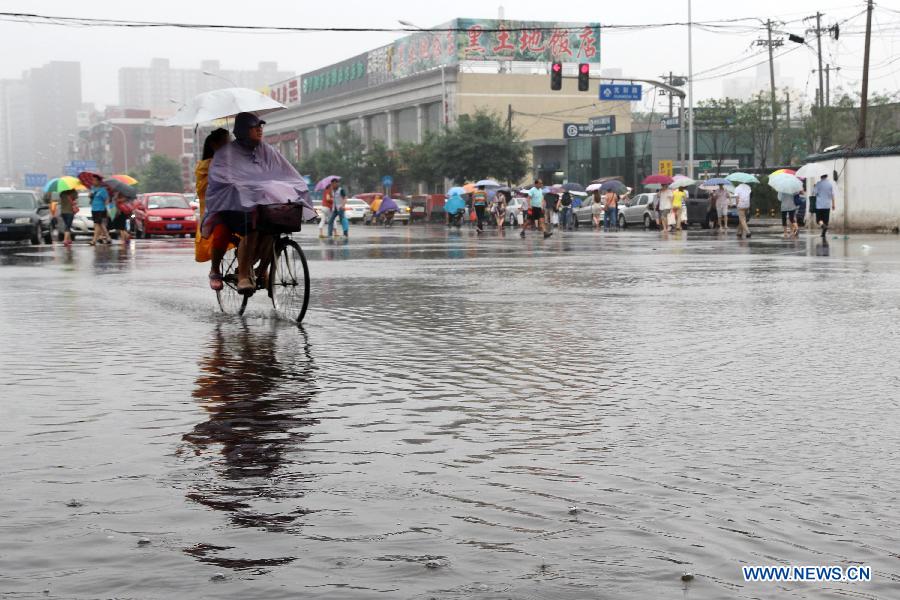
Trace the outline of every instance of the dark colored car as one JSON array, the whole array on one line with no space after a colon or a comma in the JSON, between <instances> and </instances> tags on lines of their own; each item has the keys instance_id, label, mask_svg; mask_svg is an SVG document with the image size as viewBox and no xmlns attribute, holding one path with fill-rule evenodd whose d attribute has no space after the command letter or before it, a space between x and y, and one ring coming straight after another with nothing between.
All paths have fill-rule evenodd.
<instances>
[{"instance_id":1,"label":"dark colored car","mask_svg":"<svg viewBox=\"0 0 900 600\"><path fill-rule=\"evenodd\" d=\"M686 199L687 205L687 217L688 225L697 224L704 228L713 228L717 227L717 217L709 210L710 200L708 193L702 193L700 197L692 196ZM729 204L727 221L728 227L737 227L739 223L739 219L736 207L732 205L733 199ZM751 211L748 211L747 218L748 223L752 220Z\"/></svg>"},{"instance_id":2,"label":"dark colored car","mask_svg":"<svg viewBox=\"0 0 900 600\"><path fill-rule=\"evenodd\" d=\"M52 239L50 209L49 205L43 203L38 195L33 192L25 190L2 190L0 194L0 240L30 240L31 244L51 243Z\"/></svg>"},{"instance_id":3,"label":"dark colored car","mask_svg":"<svg viewBox=\"0 0 900 600\"><path fill-rule=\"evenodd\" d=\"M148 238L154 235L187 235L195 233L197 226L197 220L193 209L183 194L175 193L149 193L139 195L134 204L134 212L132 216L133 230L137 238Z\"/></svg>"}]
</instances>

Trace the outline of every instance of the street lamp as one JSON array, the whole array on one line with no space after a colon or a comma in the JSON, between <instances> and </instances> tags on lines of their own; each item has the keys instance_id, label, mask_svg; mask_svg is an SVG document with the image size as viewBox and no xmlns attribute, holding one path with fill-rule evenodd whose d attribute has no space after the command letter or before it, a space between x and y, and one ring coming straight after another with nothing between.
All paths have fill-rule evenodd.
<instances>
[{"instance_id":1,"label":"street lamp","mask_svg":"<svg viewBox=\"0 0 900 600\"><path fill-rule=\"evenodd\" d=\"M221 75L205 70L201 73L206 76L220 79L228 83L233 87L240 87L233 81Z\"/></svg>"},{"instance_id":2,"label":"street lamp","mask_svg":"<svg viewBox=\"0 0 900 600\"><path fill-rule=\"evenodd\" d=\"M692 55L692 1L688 0L688 85L689 107L688 149L688 177L693 179L694 173L694 141L693 84Z\"/></svg>"},{"instance_id":3,"label":"street lamp","mask_svg":"<svg viewBox=\"0 0 900 600\"><path fill-rule=\"evenodd\" d=\"M117 126L110 123L109 125L112 130L117 130L122 135L123 143L123 147L124 167L123 171L127 173L128 167L128 159L127 136L125 130Z\"/></svg>"}]
</instances>

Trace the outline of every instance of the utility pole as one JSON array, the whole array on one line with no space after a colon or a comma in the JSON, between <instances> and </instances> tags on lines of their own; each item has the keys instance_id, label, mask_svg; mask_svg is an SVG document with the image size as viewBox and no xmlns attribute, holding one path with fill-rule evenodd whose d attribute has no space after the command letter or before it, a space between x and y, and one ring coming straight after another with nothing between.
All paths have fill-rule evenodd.
<instances>
[{"instance_id":1,"label":"utility pole","mask_svg":"<svg viewBox=\"0 0 900 600\"><path fill-rule=\"evenodd\" d=\"M871 37L871 27L873 7L873 0L867 0L867 15L865 39L864 58L861 100L860 113L860 121L859 132L857 140L857 147L863 148L866 147L866 128L868 95L868 83Z\"/></svg>"},{"instance_id":2,"label":"utility pole","mask_svg":"<svg viewBox=\"0 0 900 600\"><path fill-rule=\"evenodd\" d=\"M688 70L689 68L688 79L689 113L688 142L688 171L687 176L692 179L694 175L694 114L693 107L694 103L693 90L692 40L692 0L688 0Z\"/></svg>"},{"instance_id":3,"label":"utility pole","mask_svg":"<svg viewBox=\"0 0 900 600\"><path fill-rule=\"evenodd\" d=\"M824 94L823 82L822 59L821 32L821 21L822 13L816 12L816 33L817 43L818 65L819 86L818 103L818 113L819 136L821 141L823 130L823 120Z\"/></svg>"},{"instance_id":4,"label":"utility pole","mask_svg":"<svg viewBox=\"0 0 900 600\"><path fill-rule=\"evenodd\" d=\"M778 152L777 129L777 104L775 87L774 64L774 46L772 38L772 21L767 19L768 45L770 69L770 89L772 117L772 149L773 161L775 165L780 164Z\"/></svg>"},{"instance_id":5,"label":"utility pole","mask_svg":"<svg viewBox=\"0 0 900 600\"><path fill-rule=\"evenodd\" d=\"M673 97L670 93L668 98L669 102L668 115L671 118L673 115ZM672 70L670 71L667 81L672 86L673 76Z\"/></svg>"},{"instance_id":6,"label":"utility pole","mask_svg":"<svg viewBox=\"0 0 900 600\"><path fill-rule=\"evenodd\" d=\"M512 131L512 118L513 114L512 105L508 103L507 126L507 132L511 137Z\"/></svg>"}]
</instances>

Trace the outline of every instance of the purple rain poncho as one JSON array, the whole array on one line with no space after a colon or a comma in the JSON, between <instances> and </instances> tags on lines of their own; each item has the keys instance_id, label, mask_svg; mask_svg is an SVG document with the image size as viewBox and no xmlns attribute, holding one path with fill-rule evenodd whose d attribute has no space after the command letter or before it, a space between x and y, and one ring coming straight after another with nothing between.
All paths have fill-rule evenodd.
<instances>
[{"instance_id":1,"label":"purple rain poncho","mask_svg":"<svg viewBox=\"0 0 900 600\"><path fill-rule=\"evenodd\" d=\"M374 215L379 216L386 212L390 211L399 212L399 207L396 202L392 198L388 197L384 197L378 209Z\"/></svg>"},{"instance_id":2,"label":"purple rain poncho","mask_svg":"<svg viewBox=\"0 0 900 600\"><path fill-rule=\"evenodd\" d=\"M202 237L208 237L215 226L223 220L219 214L227 211L247 213L251 219L257 206L283 203L300 200L304 205L304 219L315 218L315 212L307 197L308 188L304 179L288 161L273 147L263 142L251 150L236 140L219 149L214 156L209 169L209 181L206 196L206 212L201 227Z\"/></svg>"}]
</instances>

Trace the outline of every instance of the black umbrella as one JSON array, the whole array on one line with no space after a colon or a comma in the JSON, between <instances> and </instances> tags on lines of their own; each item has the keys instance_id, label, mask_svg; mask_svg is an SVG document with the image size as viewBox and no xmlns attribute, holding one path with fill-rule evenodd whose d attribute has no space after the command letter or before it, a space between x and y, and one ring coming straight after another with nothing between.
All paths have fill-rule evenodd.
<instances>
[{"instance_id":1,"label":"black umbrella","mask_svg":"<svg viewBox=\"0 0 900 600\"><path fill-rule=\"evenodd\" d=\"M609 180L601 184L600 189L601 192L606 192L610 190L617 194L624 194L627 190L626 186L619 180Z\"/></svg>"},{"instance_id":2,"label":"black umbrella","mask_svg":"<svg viewBox=\"0 0 900 600\"><path fill-rule=\"evenodd\" d=\"M566 183L561 186L566 190L572 192L572 191L581 192L585 192L585 187L581 184L574 182Z\"/></svg>"},{"instance_id":3,"label":"black umbrella","mask_svg":"<svg viewBox=\"0 0 900 600\"><path fill-rule=\"evenodd\" d=\"M118 193L127 198L132 199L136 198L137 193L135 188L116 179L110 178L104 180L104 184L110 191Z\"/></svg>"}]
</instances>

